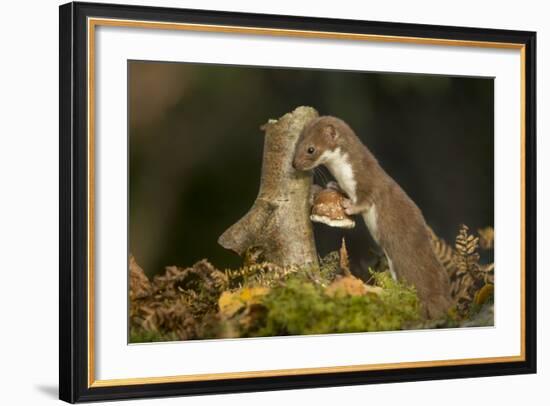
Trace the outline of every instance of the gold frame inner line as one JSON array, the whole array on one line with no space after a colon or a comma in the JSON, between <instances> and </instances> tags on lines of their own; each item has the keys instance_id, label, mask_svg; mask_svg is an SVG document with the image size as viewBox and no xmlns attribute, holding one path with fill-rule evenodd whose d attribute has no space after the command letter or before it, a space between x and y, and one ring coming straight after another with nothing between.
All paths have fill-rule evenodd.
<instances>
[{"instance_id":1,"label":"gold frame inner line","mask_svg":"<svg viewBox=\"0 0 550 406\"><path fill-rule=\"evenodd\" d=\"M229 379L336 373L343 372L386 370L402 368L417 368L479 364L487 364L525 361L525 215L525 66L526 60L524 44L513 43L429 38L316 31L218 25L175 23L99 18L88 18L87 28L88 116L88 211L87 215L88 227L88 271L87 275L88 289L88 387L104 387L147 384L167 383ZM521 80L521 127L519 131L521 142L521 281L521 308L520 321L521 347L519 355L496 357L373 364L257 371L215 373L139 378L131 378L100 380L95 380L95 342L94 338L95 322L94 314L95 296L94 231L95 150L95 29L99 26L123 27L204 32L229 33L237 34L365 41L447 46L490 48L520 50Z\"/></svg>"}]
</instances>

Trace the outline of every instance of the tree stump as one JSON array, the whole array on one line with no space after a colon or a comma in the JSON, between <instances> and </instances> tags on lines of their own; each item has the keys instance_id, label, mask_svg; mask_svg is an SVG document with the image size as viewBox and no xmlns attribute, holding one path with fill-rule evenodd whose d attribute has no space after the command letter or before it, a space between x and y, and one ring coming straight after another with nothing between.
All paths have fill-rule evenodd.
<instances>
[{"instance_id":1,"label":"tree stump","mask_svg":"<svg viewBox=\"0 0 550 406\"><path fill-rule=\"evenodd\" d=\"M301 106L277 120L270 119L261 129L265 131L262 169L259 193L253 205L246 215L224 232L218 239L218 243L225 248L233 251L242 256L252 251L264 260L282 266L311 264L318 267L318 258L314 241L312 224L309 217L310 211L309 195L313 180L312 172L296 171L292 166L295 147L302 130L307 123L318 116L317 111L310 107Z\"/></svg>"}]
</instances>

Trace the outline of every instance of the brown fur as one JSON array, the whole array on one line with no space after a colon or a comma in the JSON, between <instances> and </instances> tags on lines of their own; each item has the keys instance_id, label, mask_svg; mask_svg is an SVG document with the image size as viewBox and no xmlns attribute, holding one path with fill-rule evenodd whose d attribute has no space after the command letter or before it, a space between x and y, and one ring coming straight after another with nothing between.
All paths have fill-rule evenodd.
<instances>
[{"instance_id":1,"label":"brown fur","mask_svg":"<svg viewBox=\"0 0 550 406\"><path fill-rule=\"evenodd\" d=\"M347 160L351 166L355 183L355 201L351 201L347 210L349 214L365 214L373 204L376 209L376 230L373 236L390 260L394 271L398 279L414 286L422 303L425 316L435 318L443 316L451 305L448 275L437 259L431 246L429 232L421 211L405 192L380 166L376 159L345 122L335 117L323 116L312 121L304 130L298 143L293 164L296 169L309 170L323 163L318 161L325 151L335 151L338 147L342 153L347 155ZM316 150L312 153L307 151L312 146ZM354 194L342 188L350 196Z\"/></svg>"}]
</instances>

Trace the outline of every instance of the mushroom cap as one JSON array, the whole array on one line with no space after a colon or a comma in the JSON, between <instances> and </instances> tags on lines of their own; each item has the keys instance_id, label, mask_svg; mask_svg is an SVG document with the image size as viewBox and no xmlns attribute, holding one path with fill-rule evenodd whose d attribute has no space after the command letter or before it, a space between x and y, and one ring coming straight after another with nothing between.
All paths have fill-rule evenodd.
<instances>
[{"instance_id":1,"label":"mushroom cap","mask_svg":"<svg viewBox=\"0 0 550 406\"><path fill-rule=\"evenodd\" d=\"M314 196L312 211L310 218L312 222L320 222L332 227L347 228L353 228L355 225L355 221L346 214L342 205L345 198L345 196L336 190L330 189L323 189Z\"/></svg>"}]
</instances>

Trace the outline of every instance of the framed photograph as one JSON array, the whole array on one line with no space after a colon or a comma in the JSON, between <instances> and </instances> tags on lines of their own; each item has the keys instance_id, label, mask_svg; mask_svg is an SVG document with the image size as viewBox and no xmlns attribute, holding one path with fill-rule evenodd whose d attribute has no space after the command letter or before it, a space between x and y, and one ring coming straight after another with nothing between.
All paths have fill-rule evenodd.
<instances>
[{"instance_id":1,"label":"framed photograph","mask_svg":"<svg viewBox=\"0 0 550 406\"><path fill-rule=\"evenodd\" d=\"M69 402L299 388L530 373L536 372L536 295L535 32L530 32L69 2L60 11L60 398Z\"/></svg>"}]
</instances>

